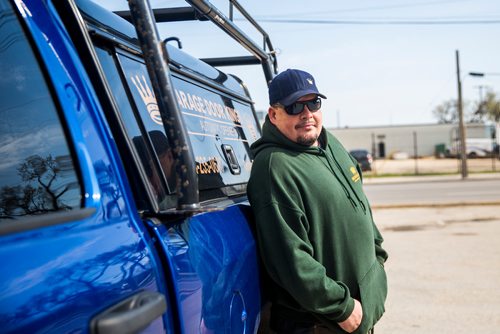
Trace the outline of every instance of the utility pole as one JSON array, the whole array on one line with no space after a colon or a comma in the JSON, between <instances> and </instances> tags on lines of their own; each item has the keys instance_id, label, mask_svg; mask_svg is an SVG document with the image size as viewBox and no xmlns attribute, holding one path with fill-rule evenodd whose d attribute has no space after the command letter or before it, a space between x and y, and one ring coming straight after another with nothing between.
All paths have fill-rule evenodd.
<instances>
[{"instance_id":1,"label":"utility pole","mask_svg":"<svg viewBox=\"0 0 500 334\"><path fill-rule=\"evenodd\" d=\"M462 85L461 81L460 72L459 51L456 49L456 65L457 77L458 99L458 103L457 103L459 118L459 124L460 146L461 168L461 174L463 179L467 178L468 174L467 167L466 144L466 136L463 118L463 110L462 89Z\"/></svg>"}]
</instances>

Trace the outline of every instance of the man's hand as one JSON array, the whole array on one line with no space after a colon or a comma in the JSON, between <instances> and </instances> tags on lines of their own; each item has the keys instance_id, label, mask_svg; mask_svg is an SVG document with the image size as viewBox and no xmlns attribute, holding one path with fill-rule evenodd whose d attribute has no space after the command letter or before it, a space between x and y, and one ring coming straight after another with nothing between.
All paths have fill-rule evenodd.
<instances>
[{"instance_id":1,"label":"man's hand","mask_svg":"<svg viewBox=\"0 0 500 334\"><path fill-rule=\"evenodd\" d=\"M343 329L343 330L349 333L351 333L355 331L360 325L363 317L363 313L361 304L358 300L354 300L355 303L354 308L350 316L345 320L337 324Z\"/></svg>"}]
</instances>

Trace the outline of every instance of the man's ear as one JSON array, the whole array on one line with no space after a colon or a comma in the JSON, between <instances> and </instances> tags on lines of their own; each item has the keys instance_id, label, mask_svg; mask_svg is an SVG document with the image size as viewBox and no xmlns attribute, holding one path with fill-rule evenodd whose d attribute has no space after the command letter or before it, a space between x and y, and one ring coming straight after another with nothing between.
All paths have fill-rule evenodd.
<instances>
[{"instance_id":1,"label":"man's ear","mask_svg":"<svg viewBox=\"0 0 500 334\"><path fill-rule=\"evenodd\" d=\"M272 124L276 124L277 116L277 110L271 106L270 106L268 110L268 112L269 120L270 120Z\"/></svg>"}]
</instances>

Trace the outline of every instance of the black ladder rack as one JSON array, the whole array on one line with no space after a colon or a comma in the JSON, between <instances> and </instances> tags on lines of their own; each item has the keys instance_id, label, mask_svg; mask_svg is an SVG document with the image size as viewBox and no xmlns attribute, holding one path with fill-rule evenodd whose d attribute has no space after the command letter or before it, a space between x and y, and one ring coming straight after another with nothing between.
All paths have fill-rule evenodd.
<instances>
[{"instance_id":1,"label":"black ladder rack","mask_svg":"<svg viewBox=\"0 0 500 334\"><path fill-rule=\"evenodd\" d=\"M230 56L210 58L203 58L201 60L213 66L232 66L262 64L264 75L268 84L278 70L276 52L273 47L268 34L236 0L229 0L230 10L229 18L227 17L207 0L185 0L190 6L186 7L158 8L152 9L155 20L158 23L168 22L189 21L195 20L204 21L210 20L228 35L235 40L252 54L251 56ZM234 8L236 8L253 27L262 35L263 43L262 48L249 37L234 23L233 18ZM116 14L132 22L131 11L115 11Z\"/></svg>"}]
</instances>

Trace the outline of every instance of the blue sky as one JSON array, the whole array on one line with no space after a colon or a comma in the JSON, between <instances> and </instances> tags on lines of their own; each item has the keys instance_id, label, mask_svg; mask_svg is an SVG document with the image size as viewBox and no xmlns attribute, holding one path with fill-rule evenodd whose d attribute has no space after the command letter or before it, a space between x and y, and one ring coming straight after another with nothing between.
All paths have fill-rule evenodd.
<instances>
[{"instance_id":1,"label":"blue sky","mask_svg":"<svg viewBox=\"0 0 500 334\"><path fill-rule=\"evenodd\" d=\"M459 50L463 84L463 98L472 103L478 100L481 91L492 90L500 94L500 2L496 0L413 0L403 1L387 0L379 1L357 0L346 2L323 0L298 1L258 0L239 0L268 33L275 49L280 51L278 61L279 69L298 68L308 71L315 76L320 91L329 97L323 104L324 125L328 127L362 126L436 123L432 110L443 101L457 98L457 86L455 50ZM228 40L207 22L162 24L160 28L161 37L175 36L180 37L185 51L199 57L238 55L246 54L236 44ZM251 66L243 70L224 68L238 75L247 83L258 110L267 110L267 89L260 67ZM111 9L123 9L127 6L125 1L93 0ZM184 1L152 0L153 6L185 6ZM330 21L348 21L342 24L327 24L288 22L297 20ZM228 14L228 0L212 1L223 13ZM261 39L243 22L237 21L244 31L261 43ZM481 78L471 77L466 74L473 71L491 74ZM419 24L394 24L394 22L411 22ZM463 23L459 24L442 24L450 21ZM287 22L269 22L269 20L286 20Z\"/></svg>"}]
</instances>

